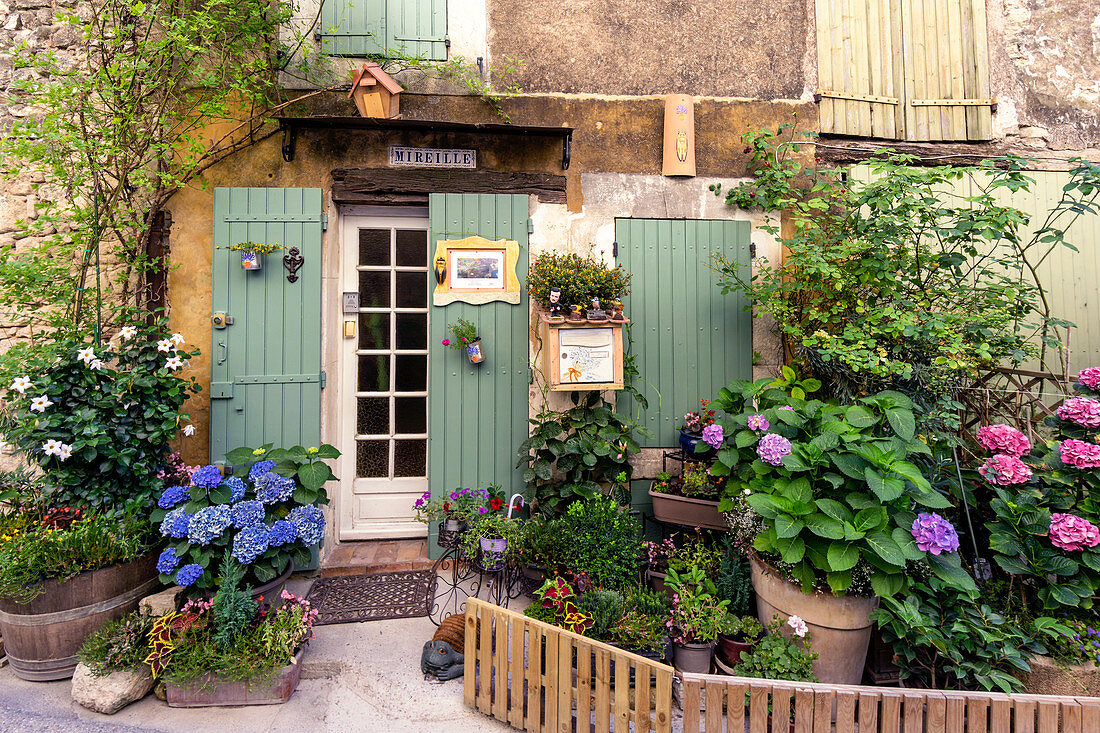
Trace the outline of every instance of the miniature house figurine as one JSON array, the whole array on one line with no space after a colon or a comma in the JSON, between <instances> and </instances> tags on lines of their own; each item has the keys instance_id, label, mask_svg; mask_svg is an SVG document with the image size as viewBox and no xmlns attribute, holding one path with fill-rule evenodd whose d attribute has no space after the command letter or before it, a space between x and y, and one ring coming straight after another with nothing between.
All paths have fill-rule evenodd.
<instances>
[{"instance_id":1,"label":"miniature house figurine","mask_svg":"<svg viewBox=\"0 0 1100 733\"><path fill-rule=\"evenodd\" d=\"M375 62L365 62L359 71L354 72L348 97L353 99L361 116L371 118L393 118L399 116L399 95L404 89Z\"/></svg>"}]
</instances>

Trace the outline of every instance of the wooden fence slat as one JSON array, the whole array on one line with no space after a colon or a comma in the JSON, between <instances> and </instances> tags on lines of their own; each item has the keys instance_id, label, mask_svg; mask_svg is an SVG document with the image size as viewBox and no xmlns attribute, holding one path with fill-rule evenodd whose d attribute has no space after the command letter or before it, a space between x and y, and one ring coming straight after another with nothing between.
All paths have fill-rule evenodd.
<instances>
[{"instance_id":1,"label":"wooden fence slat","mask_svg":"<svg viewBox=\"0 0 1100 733\"><path fill-rule=\"evenodd\" d=\"M928 698L927 704L925 728L925 733L949 733L946 724L946 699L941 696L937 696Z\"/></svg>"},{"instance_id":2,"label":"wooden fence slat","mask_svg":"<svg viewBox=\"0 0 1100 733\"><path fill-rule=\"evenodd\" d=\"M544 669L543 681L545 688L543 726L542 730L549 731L556 731L558 727L558 698L556 691L558 676L558 654L559 640L565 640L561 635L553 633L545 633Z\"/></svg>"},{"instance_id":3,"label":"wooden fence slat","mask_svg":"<svg viewBox=\"0 0 1100 733\"><path fill-rule=\"evenodd\" d=\"M479 664L479 686L477 704L479 711L486 714L491 714L491 695L493 680L492 665L491 660L494 619L490 607L483 607L481 615L478 656Z\"/></svg>"},{"instance_id":4,"label":"wooden fence slat","mask_svg":"<svg viewBox=\"0 0 1100 733\"><path fill-rule=\"evenodd\" d=\"M627 660L619 658L615 666L615 729L616 733L628 733L630 728L630 692L629 667Z\"/></svg>"},{"instance_id":5,"label":"wooden fence slat","mask_svg":"<svg viewBox=\"0 0 1100 733\"><path fill-rule=\"evenodd\" d=\"M495 688L493 694L493 714L498 720L507 723L509 719L507 706L508 690L507 672L508 668L509 624L509 618L499 611L494 611L495 643L493 659L494 668Z\"/></svg>"},{"instance_id":6,"label":"wooden fence slat","mask_svg":"<svg viewBox=\"0 0 1100 733\"><path fill-rule=\"evenodd\" d=\"M812 733L813 729L813 720L814 694L812 689L806 688L800 688L795 691L795 733Z\"/></svg>"},{"instance_id":7,"label":"wooden fence slat","mask_svg":"<svg viewBox=\"0 0 1100 733\"><path fill-rule=\"evenodd\" d=\"M1062 704L1062 733L1097 733L1094 731L1082 731L1082 710L1080 705L1076 702L1066 702Z\"/></svg>"},{"instance_id":8,"label":"wooden fence slat","mask_svg":"<svg viewBox=\"0 0 1100 733\"><path fill-rule=\"evenodd\" d=\"M965 731L965 698L957 695L946 695L947 719L947 731Z\"/></svg>"},{"instance_id":9,"label":"wooden fence slat","mask_svg":"<svg viewBox=\"0 0 1100 733\"><path fill-rule=\"evenodd\" d=\"M683 730L687 733L700 733L700 694L702 683L685 679L683 683L683 707L684 719ZM620 733L619 725L616 725L616 733Z\"/></svg>"},{"instance_id":10,"label":"wooden fence slat","mask_svg":"<svg viewBox=\"0 0 1100 733\"><path fill-rule=\"evenodd\" d=\"M521 619L513 619L511 631L510 664L509 663L510 681L506 697L508 709L508 721L511 726L520 729L524 729L524 673L523 666L525 655L525 629L526 625Z\"/></svg>"},{"instance_id":11,"label":"wooden fence slat","mask_svg":"<svg viewBox=\"0 0 1100 733\"><path fill-rule=\"evenodd\" d=\"M578 642L576 655L577 659L576 692L576 725L578 730L590 730L592 691L592 670L594 659L594 652L591 645Z\"/></svg>"},{"instance_id":12,"label":"wooden fence slat","mask_svg":"<svg viewBox=\"0 0 1100 733\"><path fill-rule=\"evenodd\" d=\"M475 683L477 675L476 662L477 658L476 654L478 641L477 636L477 620L476 609L472 608L467 613L465 621L466 627L464 642L464 659L471 661L465 666L464 683L464 704L472 709L476 704L476 692Z\"/></svg>"},{"instance_id":13,"label":"wooden fence slat","mask_svg":"<svg viewBox=\"0 0 1100 733\"><path fill-rule=\"evenodd\" d=\"M749 729L750 733L768 733L769 699L769 695L770 689L766 686L762 685L760 686L753 686L750 692L750 725Z\"/></svg>"},{"instance_id":14,"label":"wooden fence slat","mask_svg":"<svg viewBox=\"0 0 1100 733\"><path fill-rule=\"evenodd\" d=\"M724 687L716 684L709 684L705 686L705 703L704 726L706 733L722 733L722 720L723 698Z\"/></svg>"},{"instance_id":15,"label":"wooden fence slat","mask_svg":"<svg viewBox=\"0 0 1100 733\"><path fill-rule=\"evenodd\" d=\"M743 733L745 726L745 718L746 688L744 684L731 683L726 685L726 730Z\"/></svg>"},{"instance_id":16,"label":"wooden fence slat","mask_svg":"<svg viewBox=\"0 0 1100 733\"><path fill-rule=\"evenodd\" d=\"M859 720L859 729L862 733L866 731L870 731L874 732L878 731L879 711L879 703L881 699L881 695L877 692L863 692L861 691L859 695L859 708L858 712Z\"/></svg>"},{"instance_id":17,"label":"wooden fence slat","mask_svg":"<svg viewBox=\"0 0 1100 733\"><path fill-rule=\"evenodd\" d=\"M1094 700L1082 700L1082 727L1084 731L1100 731L1100 701Z\"/></svg>"},{"instance_id":18,"label":"wooden fence slat","mask_svg":"<svg viewBox=\"0 0 1100 733\"><path fill-rule=\"evenodd\" d=\"M1037 733L1058 733L1059 719L1059 704L1056 702L1047 702L1046 701L1038 703L1038 718Z\"/></svg>"},{"instance_id":19,"label":"wooden fence slat","mask_svg":"<svg viewBox=\"0 0 1100 733\"><path fill-rule=\"evenodd\" d=\"M651 683L652 669L647 665L637 664L635 668L635 733L648 733L651 728ZM718 686L710 685L709 688Z\"/></svg>"},{"instance_id":20,"label":"wooden fence slat","mask_svg":"<svg viewBox=\"0 0 1100 733\"><path fill-rule=\"evenodd\" d=\"M901 729L901 694L893 692L883 692L882 697L882 703L880 711L880 729L881 733L900 733Z\"/></svg>"},{"instance_id":21,"label":"wooden fence slat","mask_svg":"<svg viewBox=\"0 0 1100 733\"><path fill-rule=\"evenodd\" d=\"M561 733L571 733L573 726L573 702L574 698L573 677L573 664L575 641L572 637L563 635L559 638L557 677L557 725L555 729Z\"/></svg>"},{"instance_id":22,"label":"wooden fence slat","mask_svg":"<svg viewBox=\"0 0 1100 733\"><path fill-rule=\"evenodd\" d=\"M831 733L832 725L832 719L834 692L823 690L815 692L814 703L814 725L813 729L814 733Z\"/></svg>"},{"instance_id":23,"label":"wooden fence slat","mask_svg":"<svg viewBox=\"0 0 1100 733\"><path fill-rule=\"evenodd\" d=\"M924 731L924 708L925 696L916 694L905 694L903 698L904 718L904 729L906 733L910 733L910 731Z\"/></svg>"},{"instance_id":24,"label":"wooden fence slat","mask_svg":"<svg viewBox=\"0 0 1100 733\"><path fill-rule=\"evenodd\" d=\"M836 716L835 727L836 733L855 733L856 720L855 720L857 692L838 692L836 696Z\"/></svg>"},{"instance_id":25,"label":"wooden fence slat","mask_svg":"<svg viewBox=\"0 0 1100 733\"><path fill-rule=\"evenodd\" d=\"M987 721L988 721L989 700L971 697L967 701L967 733L987 733L988 729Z\"/></svg>"},{"instance_id":26,"label":"wooden fence slat","mask_svg":"<svg viewBox=\"0 0 1100 733\"><path fill-rule=\"evenodd\" d=\"M772 727L773 731L777 729L782 729L783 721L790 721L791 715L792 691L788 688L780 688L772 687L772 716L773 722Z\"/></svg>"},{"instance_id":27,"label":"wooden fence slat","mask_svg":"<svg viewBox=\"0 0 1100 733\"><path fill-rule=\"evenodd\" d=\"M655 727L656 733L670 733L672 717L672 670L666 667L657 669L655 694L656 700Z\"/></svg>"},{"instance_id":28,"label":"wooden fence slat","mask_svg":"<svg viewBox=\"0 0 1100 733\"><path fill-rule=\"evenodd\" d=\"M610 655L607 650L596 649L595 698L595 733L609 733L611 716L610 693L611 678L610 673Z\"/></svg>"},{"instance_id":29,"label":"wooden fence slat","mask_svg":"<svg viewBox=\"0 0 1100 733\"><path fill-rule=\"evenodd\" d=\"M543 650L545 638L541 629L536 624L529 624L528 659L527 677L528 681L527 694L527 723L526 730L530 733L535 733L542 730L542 714L543 710L542 701L542 667L544 663Z\"/></svg>"},{"instance_id":30,"label":"wooden fence slat","mask_svg":"<svg viewBox=\"0 0 1100 733\"><path fill-rule=\"evenodd\" d=\"M1017 700L1013 702L1014 733L1035 733L1036 725L1035 719L1036 713L1036 702L1029 700ZM1100 730L1100 726L1096 729Z\"/></svg>"},{"instance_id":31,"label":"wooden fence slat","mask_svg":"<svg viewBox=\"0 0 1100 733\"><path fill-rule=\"evenodd\" d=\"M990 733L1013 733L1012 728L1012 701L1008 699L996 699L992 701L990 708L990 723L989 725Z\"/></svg>"}]
</instances>

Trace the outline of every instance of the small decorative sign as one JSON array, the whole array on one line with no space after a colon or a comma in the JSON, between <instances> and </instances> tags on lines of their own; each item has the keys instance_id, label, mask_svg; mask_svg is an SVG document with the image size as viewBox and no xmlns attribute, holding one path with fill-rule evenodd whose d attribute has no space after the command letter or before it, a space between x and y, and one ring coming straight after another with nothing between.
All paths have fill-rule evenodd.
<instances>
[{"instance_id":1,"label":"small decorative sign","mask_svg":"<svg viewBox=\"0 0 1100 733\"><path fill-rule=\"evenodd\" d=\"M468 149L442 149L389 146L389 165L399 167L442 168L476 169L476 150Z\"/></svg>"},{"instance_id":2,"label":"small decorative sign","mask_svg":"<svg viewBox=\"0 0 1100 733\"><path fill-rule=\"evenodd\" d=\"M476 305L499 301L515 304L520 303L521 297L519 281L516 272L519 250L517 241L504 239L493 241L477 235L459 240L438 240L434 261L437 285L433 293L433 305L442 306L458 301Z\"/></svg>"},{"instance_id":3,"label":"small decorative sign","mask_svg":"<svg viewBox=\"0 0 1100 733\"><path fill-rule=\"evenodd\" d=\"M665 99L663 176L696 176L695 153L695 141L693 99L687 95L670 95Z\"/></svg>"}]
</instances>

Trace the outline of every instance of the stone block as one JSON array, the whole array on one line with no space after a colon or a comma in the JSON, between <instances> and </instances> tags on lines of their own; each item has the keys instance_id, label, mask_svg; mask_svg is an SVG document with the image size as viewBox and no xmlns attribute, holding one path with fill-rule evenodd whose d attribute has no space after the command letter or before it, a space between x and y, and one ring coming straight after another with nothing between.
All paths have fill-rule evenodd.
<instances>
[{"instance_id":1,"label":"stone block","mask_svg":"<svg viewBox=\"0 0 1100 733\"><path fill-rule=\"evenodd\" d=\"M144 665L135 670L120 671L99 677L93 676L90 669L83 664L77 664L72 681L71 699L84 707L108 715L114 714L127 705L144 697L152 689L154 681L149 668Z\"/></svg>"},{"instance_id":2,"label":"stone block","mask_svg":"<svg viewBox=\"0 0 1100 733\"><path fill-rule=\"evenodd\" d=\"M1068 696L1100 696L1100 668L1092 664L1072 665L1062 664L1049 657L1039 655L1029 662L1031 669L1029 673L1020 672L1016 673L1024 684L1025 691L1029 694Z\"/></svg>"},{"instance_id":3,"label":"stone block","mask_svg":"<svg viewBox=\"0 0 1100 733\"><path fill-rule=\"evenodd\" d=\"M149 613L154 616L162 616L176 611L179 607L179 598L183 590L181 587L173 587L152 595L143 598L139 603L139 609Z\"/></svg>"},{"instance_id":4,"label":"stone block","mask_svg":"<svg viewBox=\"0 0 1100 733\"><path fill-rule=\"evenodd\" d=\"M22 21L20 16L18 13L14 13L9 15L4 24L4 29L10 31L19 31L22 27Z\"/></svg>"}]
</instances>

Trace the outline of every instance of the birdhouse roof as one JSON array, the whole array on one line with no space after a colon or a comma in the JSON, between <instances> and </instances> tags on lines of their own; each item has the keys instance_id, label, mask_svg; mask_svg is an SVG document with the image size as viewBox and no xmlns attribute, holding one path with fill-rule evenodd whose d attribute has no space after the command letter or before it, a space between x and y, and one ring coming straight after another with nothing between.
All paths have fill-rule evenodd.
<instances>
[{"instance_id":1,"label":"birdhouse roof","mask_svg":"<svg viewBox=\"0 0 1100 733\"><path fill-rule=\"evenodd\" d=\"M350 90L348 95L349 99L364 78L372 78L371 84L375 80L383 86L386 90L392 94L398 94L404 89L375 62L365 62L360 70L354 73Z\"/></svg>"}]
</instances>

